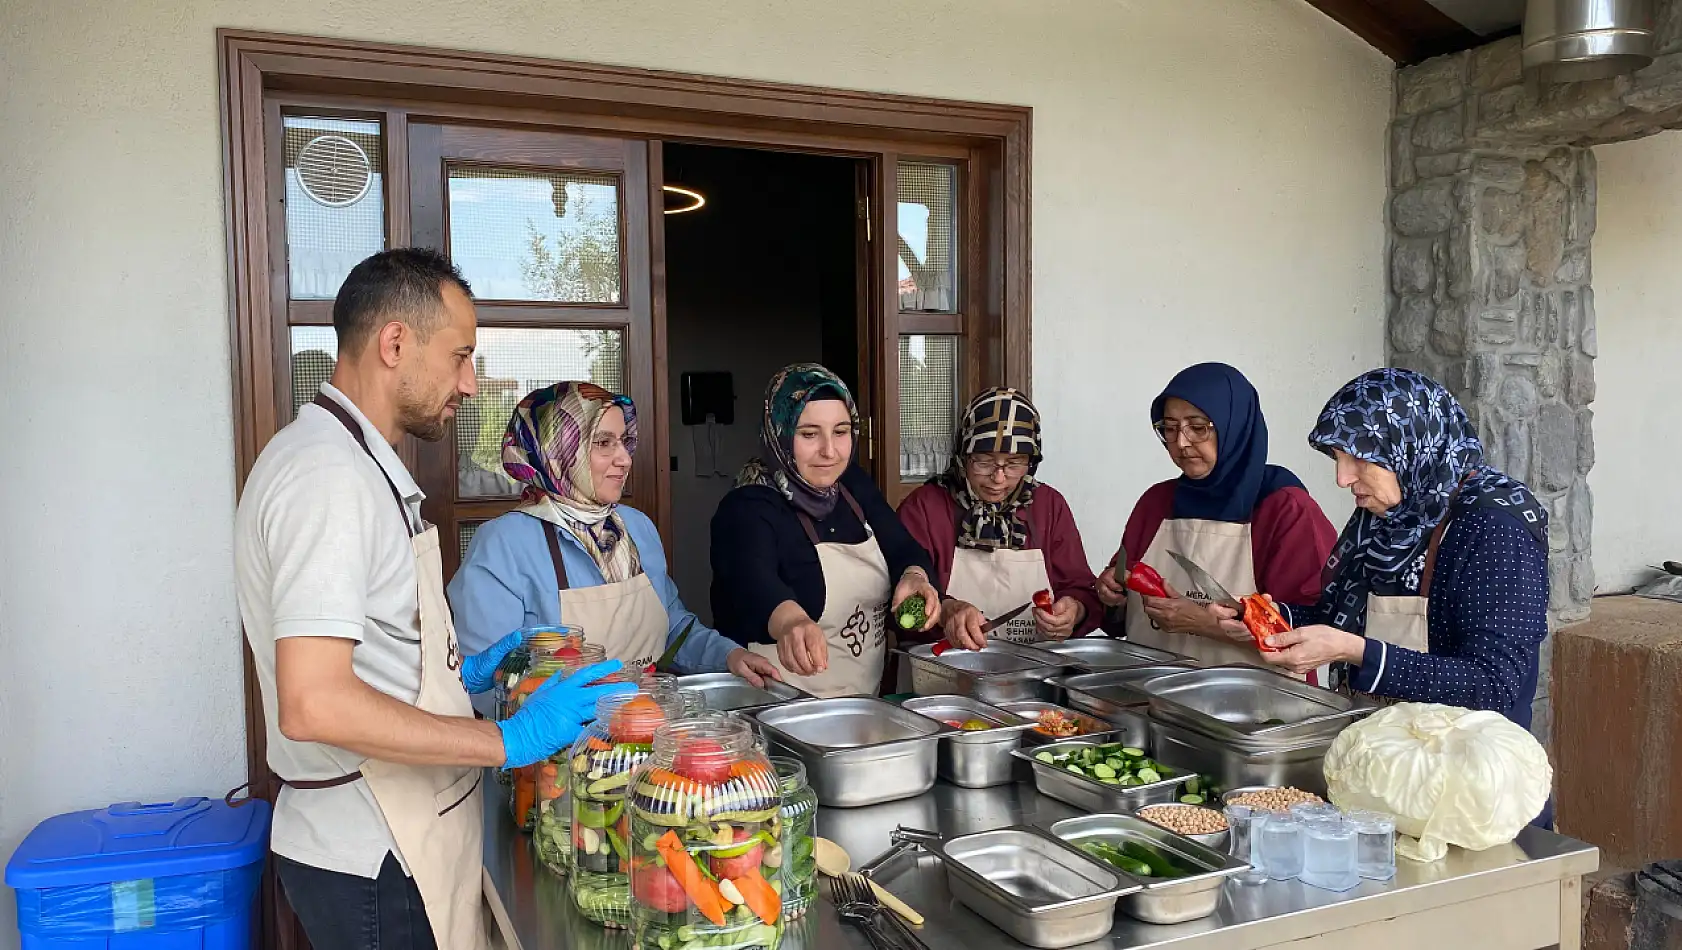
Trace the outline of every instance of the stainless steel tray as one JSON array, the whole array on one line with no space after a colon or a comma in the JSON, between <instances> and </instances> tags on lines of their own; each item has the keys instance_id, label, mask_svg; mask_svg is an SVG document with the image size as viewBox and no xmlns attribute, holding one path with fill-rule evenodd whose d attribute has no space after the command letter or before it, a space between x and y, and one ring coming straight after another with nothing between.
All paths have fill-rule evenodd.
<instances>
[{"instance_id":1,"label":"stainless steel tray","mask_svg":"<svg viewBox=\"0 0 1682 950\"><path fill-rule=\"evenodd\" d=\"M1282 744L1334 734L1351 722L1376 710L1377 706L1255 667L1224 666L1183 672L1150 679L1138 687L1150 696L1149 707L1153 719L1176 722L1215 737L1251 744Z\"/></svg>"},{"instance_id":2,"label":"stainless steel tray","mask_svg":"<svg viewBox=\"0 0 1682 950\"><path fill-rule=\"evenodd\" d=\"M1050 682L1064 690L1067 706L1113 721L1115 714L1127 712L1135 716L1149 706L1150 696L1139 688L1139 684L1166 675L1185 672L1189 669L1184 665L1151 665L1070 675L1055 678Z\"/></svg>"},{"instance_id":3,"label":"stainless steel tray","mask_svg":"<svg viewBox=\"0 0 1682 950\"><path fill-rule=\"evenodd\" d=\"M1052 688L1043 680L1068 672L1070 668L1051 654L1000 642L990 642L984 649L977 651L950 649L937 657L933 654L933 645L925 644L901 651L911 662L912 690L920 696L955 694L971 696L989 703L1050 698Z\"/></svg>"},{"instance_id":4,"label":"stainless steel tray","mask_svg":"<svg viewBox=\"0 0 1682 950\"><path fill-rule=\"evenodd\" d=\"M1063 739L1047 735L1031 728L1023 733L1022 744L1027 747L1075 739L1090 739L1100 736L1108 737L1104 741L1118 741L1141 746L1148 740L1148 730L1142 725L1135 730L1131 725L1124 726L1057 704L1038 700L998 703L1000 709L1034 722L1046 711L1055 711L1078 720L1084 730L1082 735Z\"/></svg>"},{"instance_id":5,"label":"stainless steel tray","mask_svg":"<svg viewBox=\"0 0 1682 950\"><path fill-rule=\"evenodd\" d=\"M1332 735L1264 749L1241 748L1176 724L1154 721L1150 723L1148 747L1186 767L1213 778L1222 789L1252 786L1292 786L1324 796L1326 788L1323 770L1324 755L1336 736Z\"/></svg>"},{"instance_id":6,"label":"stainless steel tray","mask_svg":"<svg viewBox=\"0 0 1682 950\"><path fill-rule=\"evenodd\" d=\"M1202 869L1201 873L1170 879L1132 876L1145 886L1142 891L1123 897L1119 906L1123 913L1150 924L1173 924L1205 917L1213 913L1218 905L1224 879L1249 867L1247 863L1134 816L1115 814L1097 814L1062 820L1051 825L1051 834L1077 848L1083 841L1132 842L1168 853L1194 867Z\"/></svg>"},{"instance_id":7,"label":"stainless steel tray","mask_svg":"<svg viewBox=\"0 0 1682 950\"><path fill-rule=\"evenodd\" d=\"M1151 665L1194 665L1191 660L1179 654L1124 640L1094 635L1058 641L1040 641L1028 644L1028 648L1057 655L1066 663L1088 672Z\"/></svg>"},{"instance_id":8,"label":"stainless steel tray","mask_svg":"<svg viewBox=\"0 0 1682 950\"><path fill-rule=\"evenodd\" d=\"M949 889L962 903L1012 937L1029 946L1054 950L1100 939L1112 929L1116 899L1142 890L1142 884L1035 827L1017 826L947 839L902 830L896 833L896 841L907 835L941 859L947 873Z\"/></svg>"},{"instance_id":9,"label":"stainless steel tray","mask_svg":"<svg viewBox=\"0 0 1682 950\"><path fill-rule=\"evenodd\" d=\"M920 795L932 787L936 779L939 738L960 731L875 697L854 696L825 699L800 700L756 711L752 715L764 728L772 750L795 756L806 765L809 780L821 804L838 807L857 807Z\"/></svg>"},{"instance_id":10,"label":"stainless steel tray","mask_svg":"<svg viewBox=\"0 0 1682 950\"><path fill-rule=\"evenodd\" d=\"M940 739L937 769L940 778L965 788L982 788L1011 783L1013 779L1014 760L1009 753L1020 745L1023 731L1032 728L1033 722L966 696L946 695L913 698L905 701L902 707L943 723L953 720L979 719L991 723L992 727L985 730L961 731Z\"/></svg>"},{"instance_id":11,"label":"stainless steel tray","mask_svg":"<svg viewBox=\"0 0 1682 950\"><path fill-rule=\"evenodd\" d=\"M721 711L748 711L798 699L808 698L809 694L788 684L768 679L764 688L755 687L730 672L681 675L676 680L676 688L698 694L705 709Z\"/></svg>"},{"instance_id":12,"label":"stainless steel tray","mask_svg":"<svg viewBox=\"0 0 1682 950\"><path fill-rule=\"evenodd\" d=\"M1175 765L1167 765L1156 759L1169 774L1160 781L1145 785L1123 786L1107 784L1037 759L1042 752L1055 754L1105 744L1086 739L1050 743L1031 749L1018 749L1011 754L1032 767L1035 786L1039 792L1079 808L1095 812L1133 812L1144 806L1178 801L1180 787L1196 773Z\"/></svg>"}]
</instances>

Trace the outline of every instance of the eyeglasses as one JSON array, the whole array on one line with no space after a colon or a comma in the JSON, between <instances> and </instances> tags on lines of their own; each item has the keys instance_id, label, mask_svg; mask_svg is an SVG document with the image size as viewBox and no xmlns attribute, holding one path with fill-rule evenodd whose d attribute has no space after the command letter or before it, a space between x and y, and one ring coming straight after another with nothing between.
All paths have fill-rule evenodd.
<instances>
[{"instance_id":1,"label":"eyeglasses","mask_svg":"<svg viewBox=\"0 0 1682 950\"><path fill-rule=\"evenodd\" d=\"M1014 477L1027 474L1031 463L1027 460L1016 459L1000 463L990 459L979 457L971 457L966 460L967 470L972 474L982 478L990 477L1001 470Z\"/></svg>"},{"instance_id":2,"label":"eyeglasses","mask_svg":"<svg viewBox=\"0 0 1682 950\"><path fill-rule=\"evenodd\" d=\"M605 456L615 455L622 446L629 452L633 448L631 444L617 437L609 436L607 437L599 437L591 440L590 445L591 451L598 455Z\"/></svg>"},{"instance_id":3,"label":"eyeglasses","mask_svg":"<svg viewBox=\"0 0 1682 950\"><path fill-rule=\"evenodd\" d=\"M1159 421L1152 426L1160 440L1165 444L1174 444L1183 432L1188 443L1195 444L1206 442L1215 431L1215 426L1211 423L1176 423Z\"/></svg>"}]
</instances>

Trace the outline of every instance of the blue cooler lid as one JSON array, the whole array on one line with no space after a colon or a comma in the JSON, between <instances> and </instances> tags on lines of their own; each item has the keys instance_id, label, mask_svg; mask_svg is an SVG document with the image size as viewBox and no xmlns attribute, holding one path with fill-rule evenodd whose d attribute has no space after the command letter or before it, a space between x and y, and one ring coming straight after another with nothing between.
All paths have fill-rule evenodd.
<instances>
[{"instance_id":1,"label":"blue cooler lid","mask_svg":"<svg viewBox=\"0 0 1682 950\"><path fill-rule=\"evenodd\" d=\"M41 889L230 870L260 862L266 853L271 809L263 800L249 800L234 808L223 801L194 797L160 804L118 803L105 808L61 815L42 822L23 841L6 866L5 883L16 889Z\"/></svg>"}]
</instances>

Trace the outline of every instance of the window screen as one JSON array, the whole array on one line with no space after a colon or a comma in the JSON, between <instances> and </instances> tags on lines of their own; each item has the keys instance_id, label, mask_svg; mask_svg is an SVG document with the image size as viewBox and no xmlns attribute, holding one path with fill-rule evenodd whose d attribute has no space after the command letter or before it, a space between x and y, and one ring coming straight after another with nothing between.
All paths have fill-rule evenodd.
<instances>
[{"instance_id":1,"label":"window screen","mask_svg":"<svg viewBox=\"0 0 1682 950\"><path fill-rule=\"evenodd\" d=\"M900 337L900 468L902 479L911 480L936 475L947 467L953 447L959 409L960 338L956 336L904 335Z\"/></svg>"},{"instance_id":2,"label":"window screen","mask_svg":"<svg viewBox=\"0 0 1682 950\"><path fill-rule=\"evenodd\" d=\"M957 267L955 250L957 175L955 166L923 163L899 163L898 168L898 241L900 310L910 312L956 312Z\"/></svg>"},{"instance_id":3,"label":"window screen","mask_svg":"<svg viewBox=\"0 0 1682 950\"><path fill-rule=\"evenodd\" d=\"M382 126L379 121L295 116L283 118L286 232L290 298L296 299L333 300L345 277L356 264L385 247Z\"/></svg>"}]
</instances>

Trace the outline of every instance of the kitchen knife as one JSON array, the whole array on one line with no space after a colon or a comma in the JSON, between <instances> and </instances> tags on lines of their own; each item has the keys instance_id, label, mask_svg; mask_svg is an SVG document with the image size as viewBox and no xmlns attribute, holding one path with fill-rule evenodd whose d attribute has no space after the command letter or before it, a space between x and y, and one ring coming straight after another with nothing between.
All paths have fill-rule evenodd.
<instances>
[{"instance_id":1,"label":"kitchen knife","mask_svg":"<svg viewBox=\"0 0 1682 950\"><path fill-rule=\"evenodd\" d=\"M1014 619L1033 605L1031 601L1005 613L999 617L984 624L980 631L985 635ZM962 649L944 640L932 647L932 655L938 657L950 649Z\"/></svg>"},{"instance_id":2,"label":"kitchen knife","mask_svg":"<svg viewBox=\"0 0 1682 950\"><path fill-rule=\"evenodd\" d=\"M1224 589L1212 575L1190 559L1175 551L1168 551L1169 556L1185 571L1195 585L1211 602L1224 605L1241 612L1243 608L1240 602Z\"/></svg>"}]
</instances>

